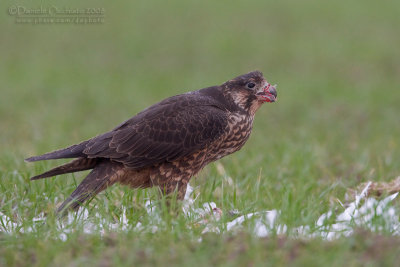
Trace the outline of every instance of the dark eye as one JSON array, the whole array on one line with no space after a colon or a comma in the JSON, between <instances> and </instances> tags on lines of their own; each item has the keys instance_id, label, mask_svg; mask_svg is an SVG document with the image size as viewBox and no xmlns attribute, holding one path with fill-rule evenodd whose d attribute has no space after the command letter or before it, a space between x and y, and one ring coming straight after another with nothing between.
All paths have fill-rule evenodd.
<instances>
[{"instance_id":1,"label":"dark eye","mask_svg":"<svg viewBox=\"0 0 400 267\"><path fill-rule=\"evenodd\" d=\"M250 82L246 84L246 87L251 89L255 87L255 83L251 82Z\"/></svg>"}]
</instances>

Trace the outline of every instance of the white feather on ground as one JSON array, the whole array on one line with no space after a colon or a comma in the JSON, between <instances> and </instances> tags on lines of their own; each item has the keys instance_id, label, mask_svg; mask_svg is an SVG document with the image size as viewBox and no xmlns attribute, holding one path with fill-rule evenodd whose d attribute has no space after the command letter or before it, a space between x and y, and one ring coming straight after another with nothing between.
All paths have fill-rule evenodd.
<instances>
[{"instance_id":1,"label":"white feather on ground","mask_svg":"<svg viewBox=\"0 0 400 267\"><path fill-rule=\"evenodd\" d=\"M203 204L201 208L193 208L197 197L193 197L193 188L189 186L183 206L183 212L189 218L197 220L197 225L204 226L203 233L211 232L232 231L237 231L243 228L246 221L251 222L253 232L256 236L263 237L273 234L289 234L304 238L321 237L328 240L351 235L356 227L363 227L375 231L388 231L395 235L400 235L399 215L390 203L397 197L398 193L393 194L381 200L377 200L372 197L367 197L371 183L367 183L361 193L355 196L355 200L348 205L343 212L336 216L332 210L321 215L313 227L307 226L301 226L289 231L287 225L277 223L281 211L274 210L261 211L242 215L227 223L221 227L220 219L223 212L212 202ZM121 215L116 222L111 222L97 213L89 215L88 209L82 207L78 213L69 213L66 219L58 224L59 238L65 241L68 237L68 233L72 232L76 226L82 227L83 231L88 234L105 233L111 231L126 231L131 230L139 232L156 232L164 225L156 207L148 200L145 206L152 219L144 225L140 221L134 225L129 223L125 207L122 208ZM24 228L22 222L13 220L0 211L0 232L10 234L32 232L45 221L45 216L41 214L33 219L32 226ZM378 218L383 219L385 228L372 222Z\"/></svg>"}]
</instances>

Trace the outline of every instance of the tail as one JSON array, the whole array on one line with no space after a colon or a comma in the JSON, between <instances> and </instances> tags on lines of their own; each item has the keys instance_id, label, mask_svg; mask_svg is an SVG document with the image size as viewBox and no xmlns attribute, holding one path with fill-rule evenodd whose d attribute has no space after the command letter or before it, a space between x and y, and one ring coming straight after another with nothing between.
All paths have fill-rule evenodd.
<instances>
[{"instance_id":1,"label":"tail","mask_svg":"<svg viewBox=\"0 0 400 267\"><path fill-rule=\"evenodd\" d=\"M62 149L47 153L39 156L35 156L25 159L25 161L31 162L43 160L57 159L66 158L74 158L87 156L83 153L83 151L86 147L87 142L89 141L84 141L84 142Z\"/></svg>"},{"instance_id":2,"label":"tail","mask_svg":"<svg viewBox=\"0 0 400 267\"><path fill-rule=\"evenodd\" d=\"M87 200L93 197L113 184L117 181L120 174L119 171L122 165L117 163L112 163L109 161L104 161L97 165L79 185L75 190L61 205L57 210L57 212L61 217L67 214L68 209L76 210Z\"/></svg>"},{"instance_id":3,"label":"tail","mask_svg":"<svg viewBox=\"0 0 400 267\"><path fill-rule=\"evenodd\" d=\"M79 158L77 159L72 161L66 164L59 166L48 171L38 175L31 178L31 180L37 180L39 179L51 177L57 175L76 172L91 169L93 169L99 161L99 159L93 158Z\"/></svg>"}]
</instances>

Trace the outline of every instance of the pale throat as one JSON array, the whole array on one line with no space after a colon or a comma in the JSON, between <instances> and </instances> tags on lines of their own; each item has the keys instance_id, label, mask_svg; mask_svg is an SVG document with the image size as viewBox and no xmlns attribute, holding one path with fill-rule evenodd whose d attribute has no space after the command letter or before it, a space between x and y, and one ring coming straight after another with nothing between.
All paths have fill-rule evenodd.
<instances>
[{"instance_id":1,"label":"pale throat","mask_svg":"<svg viewBox=\"0 0 400 267\"><path fill-rule=\"evenodd\" d=\"M238 105L241 108L246 111L252 116L254 116L256 112L260 107L263 103L264 102L259 101L256 99L253 100L249 106L248 98L249 100L249 95L237 92L235 92L232 96L233 100L237 106Z\"/></svg>"}]
</instances>

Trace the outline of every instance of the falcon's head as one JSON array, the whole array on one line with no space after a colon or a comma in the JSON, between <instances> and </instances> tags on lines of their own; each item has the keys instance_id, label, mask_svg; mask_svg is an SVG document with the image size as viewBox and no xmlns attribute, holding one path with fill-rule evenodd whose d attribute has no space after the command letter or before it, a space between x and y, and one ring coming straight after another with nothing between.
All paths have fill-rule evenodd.
<instances>
[{"instance_id":1,"label":"falcon's head","mask_svg":"<svg viewBox=\"0 0 400 267\"><path fill-rule=\"evenodd\" d=\"M239 106L253 115L261 105L266 102L275 102L277 98L276 85L273 86L269 84L260 71L254 71L237 77L224 83L222 86L225 96L229 97Z\"/></svg>"}]
</instances>

